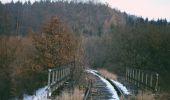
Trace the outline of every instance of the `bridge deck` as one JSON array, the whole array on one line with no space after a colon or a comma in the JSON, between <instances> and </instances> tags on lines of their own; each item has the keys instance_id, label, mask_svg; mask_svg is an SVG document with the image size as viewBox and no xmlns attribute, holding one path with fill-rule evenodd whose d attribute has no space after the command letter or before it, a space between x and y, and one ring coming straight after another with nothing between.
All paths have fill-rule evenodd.
<instances>
[{"instance_id":1,"label":"bridge deck","mask_svg":"<svg viewBox=\"0 0 170 100\"><path fill-rule=\"evenodd\" d=\"M92 78L92 84L90 96L89 95L88 100L118 100L120 99L116 97L119 97L116 95L118 94L114 92L114 95L112 90L111 92L111 90L108 86L108 84L104 81L102 80L100 76L94 74L90 74L90 75ZM112 88L114 88L113 86Z\"/></svg>"}]
</instances>

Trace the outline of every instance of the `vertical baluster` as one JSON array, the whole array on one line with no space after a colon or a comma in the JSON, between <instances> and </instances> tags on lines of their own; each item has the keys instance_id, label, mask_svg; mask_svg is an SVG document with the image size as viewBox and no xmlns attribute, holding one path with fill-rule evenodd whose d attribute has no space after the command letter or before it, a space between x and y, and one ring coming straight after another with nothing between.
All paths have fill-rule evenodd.
<instances>
[{"instance_id":1,"label":"vertical baluster","mask_svg":"<svg viewBox=\"0 0 170 100\"><path fill-rule=\"evenodd\" d=\"M126 80L128 80L127 68L126 69Z\"/></svg>"},{"instance_id":2,"label":"vertical baluster","mask_svg":"<svg viewBox=\"0 0 170 100\"><path fill-rule=\"evenodd\" d=\"M65 67L63 70L63 77L65 81Z\"/></svg>"},{"instance_id":3,"label":"vertical baluster","mask_svg":"<svg viewBox=\"0 0 170 100\"><path fill-rule=\"evenodd\" d=\"M150 87L152 88L153 76L152 72L151 74L150 79Z\"/></svg>"},{"instance_id":4,"label":"vertical baluster","mask_svg":"<svg viewBox=\"0 0 170 100\"><path fill-rule=\"evenodd\" d=\"M69 77L69 71L68 73L69 68L68 67L66 72L68 77Z\"/></svg>"},{"instance_id":5,"label":"vertical baluster","mask_svg":"<svg viewBox=\"0 0 170 100\"><path fill-rule=\"evenodd\" d=\"M54 72L56 71L52 71L52 83L56 82L54 80L54 75L55 73Z\"/></svg>"},{"instance_id":6,"label":"vertical baluster","mask_svg":"<svg viewBox=\"0 0 170 100\"><path fill-rule=\"evenodd\" d=\"M156 80L155 91L158 91L158 84L159 74L157 72L156 76Z\"/></svg>"},{"instance_id":7,"label":"vertical baluster","mask_svg":"<svg viewBox=\"0 0 170 100\"><path fill-rule=\"evenodd\" d=\"M50 97L51 95L51 69L49 69L48 72L48 91L47 96Z\"/></svg>"},{"instance_id":8,"label":"vertical baluster","mask_svg":"<svg viewBox=\"0 0 170 100\"><path fill-rule=\"evenodd\" d=\"M60 74L59 68L57 71L57 87L59 87Z\"/></svg>"},{"instance_id":9,"label":"vertical baluster","mask_svg":"<svg viewBox=\"0 0 170 100\"><path fill-rule=\"evenodd\" d=\"M132 69L132 83L134 83L134 78L133 80L134 76L134 69Z\"/></svg>"},{"instance_id":10,"label":"vertical baluster","mask_svg":"<svg viewBox=\"0 0 170 100\"><path fill-rule=\"evenodd\" d=\"M129 83L129 69L127 69L127 80Z\"/></svg>"},{"instance_id":11,"label":"vertical baluster","mask_svg":"<svg viewBox=\"0 0 170 100\"><path fill-rule=\"evenodd\" d=\"M58 76L58 71L56 69L56 73L55 77L56 77L55 81L57 82Z\"/></svg>"},{"instance_id":12,"label":"vertical baluster","mask_svg":"<svg viewBox=\"0 0 170 100\"><path fill-rule=\"evenodd\" d=\"M137 87L137 69L135 69L135 84Z\"/></svg>"},{"instance_id":13,"label":"vertical baluster","mask_svg":"<svg viewBox=\"0 0 170 100\"><path fill-rule=\"evenodd\" d=\"M139 69L138 76L138 88L140 86L141 78L140 71Z\"/></svg>"},{"instance_id":14,"label":"vertical baluster","mask_svg":"<svg viewBox=\"0 0 170 100\"><path fill-rule=\"evenodd\" d=\"M141 82L143 86L144 82L143 80L144 76L143 78L144 74L142 70L142 82Z\"/></svg>"},{"instance_id":15,"label":"vertical baluster","mask_svg":"<svg viewBox=\"0 0 170 100\"><path fill-rule=\"evenodd\" d=\"M136 70L134 68L134 83L136 86Z\"/></svg>"},{"instance_id":16,"label":"vertical baluster","mask_svg":"<svg viewBox=\"0 0 170 100\"><path fill-rule=\"evenodd\" d=\"M64 78L66 78L66 67L64 70Z\"/></svg>"},{"instance_id":17,"label":"vertical baluster","mask_svg":"<svg viewBox=\"0 0 170 100\"><path fill-rule=\"evenodd\" d=\"M62 67L61 73L61 77L63 80L63 69Z\"/></svg>"},{"instance_id":18,"label":"vertical baluster","mask_svg":"<svg viewBox=\"0 0 170 100\"><path fill-rule=\"evenodd\" d=\"M128 82L128 69L126 69L126 73L127 71L126 75L126 79Z\"/></svg>"},{"instance_id":19,"label":"vertical baluster","mask_svg":"<svg viewBox=\"0 0 170 100\"><path fill-rule=\"evenodd\" d=\"M65 78L66 76L66 69L65 67L64 74L65 72Z\"/></svg>"},{"instance_id":20,"label":"vertical baluster","mask_svg":"<svg viewBox=\"0 0 170 100\"><path fill-rule=\"evenodd\" d=\"M59 77L60 75L59 80L60 82L61 78L61 68L59 71Z\"/></svg>"},{"instance_id":21,"label":"vertical baluster","mask_svg":"<svg viewBox=\"0 0 170 100\"><path fill-rule=\"evenodd\" d=\"M148 82L148 76L146 72L146 78L145 83L147 87L147 82L148 84L147 80Z\"/></svg>"},{"instance_id":22,"label":"vertical baluster","mask_svg":"<svg viewBox=\"0 0 170 100\"><path fill-rule=\"evenodd\" d=\"M130 68L129 76L129 80L131 83L132 74L132 70Z\"/></svg>"},{"instance_id":23,"label":"vertical baluster","mask_svg":"<svg viewBox=\"0 0 170 100\"><path fill-rule=\"evenodd\" d=\"M129 70L129 78L128 79L130 83L130 68Z\"/></svg>"},{"instance_id":24,"label":"vertical baluster","mask_svg":"<svg viewBox=\"0 0 170 100\"><path fill-rule=\"evenodd\" d=\"M60 70L58 68L58 78L57 79L59 84L60 76Z\"/></svg>"},{"instance_id":25,"label":"vertical baluster","mask_svg":"<svg viewBox=\"0 0 170 100\"><path fill-rule=\"evenodd\" d=\"M51 82L51 69L49 69L48 76L48 85L50 88Z\"/></svg>"}]
</instances>

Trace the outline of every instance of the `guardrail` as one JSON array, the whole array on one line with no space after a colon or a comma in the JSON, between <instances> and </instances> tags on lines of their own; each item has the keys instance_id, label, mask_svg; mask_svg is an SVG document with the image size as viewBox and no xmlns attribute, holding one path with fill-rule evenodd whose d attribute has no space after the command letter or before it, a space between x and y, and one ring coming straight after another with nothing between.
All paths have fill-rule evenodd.
<instances>
[{"instance_id":1,"label":"guardrail","mask_svg":"<svg viewBox=\"0 0 170 100\"><path fill-rule=\"evenodd\" d=\"M138 87L143 88L150 89L154 91L158 91L158 86L159 74L155 72L148 71L132 68L127 68L126 71L126 79L129 83L130 82L134 84Z\"/></svg>"},{"instance_id":2,"label":"guardrail","mask_svg":"<svg viewBox=\"0 0 170 100\"><path fill-rule=\"evenodd\" d=\"M51 97L52 93L60 87L67 81L71 78L71 68L73 65L73 63L70 63L68 64L54 68L48 70L48 91L47 95L48 93L48 98Z\"/></svg>"}]
</instances>

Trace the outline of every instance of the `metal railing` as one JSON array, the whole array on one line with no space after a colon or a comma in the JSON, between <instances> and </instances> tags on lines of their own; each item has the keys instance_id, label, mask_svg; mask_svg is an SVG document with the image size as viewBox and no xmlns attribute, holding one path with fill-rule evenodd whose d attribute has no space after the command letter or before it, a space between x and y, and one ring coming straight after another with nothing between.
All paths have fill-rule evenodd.
<instances>
[{"instance_id":1,"label":"metal railing","mask_svg":"<svg viewBox=\"0 0 170 100\"><path fill-rule=\"evenodd\" d=\"M48 95L47 93L48 97L51 97L52 93L59 88L67 81L71 78L71 68L73 65L73 63L70 63L68 64L54 68L48 70Z\"/></svg>"},{"instance_id":2,"label":"metal railing","mask_svg":"<svg viewBox=\"0 0 170 100\"><path fill-rule=\"evenodd\" d=\"M158 86L159 74L155 72L148 71L132 68L127 68L126 71L126 79L127 81L132 83L136 85L138 87L150 89L154 91L158 91Z\"/></svg>"}]
</instances>

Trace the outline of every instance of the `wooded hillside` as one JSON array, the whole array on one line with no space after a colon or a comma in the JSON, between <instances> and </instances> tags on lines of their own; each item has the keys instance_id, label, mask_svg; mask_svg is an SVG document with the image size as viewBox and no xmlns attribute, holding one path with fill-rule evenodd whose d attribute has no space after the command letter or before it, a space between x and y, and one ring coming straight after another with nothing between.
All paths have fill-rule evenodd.
<instances>
[{"instance_id":1,"label":"wooded hillside","mask_svg":"<svg viewBox=\"0 0 170 100\"><path fill-rule=\"evenodd\" d=\"M11 97L21 97L25 93L30 94L39 87L46 85L46 81L47 69L50 67L65 63L71 61L74 56L79 66L77 68L76 74L81 72L83 68L81 65L83 63L94 68L105 68L120 75L124 75L126 67L133 67L158 72L160 75L160 89L163 91L170 91L169 85L170 83L170 31L170 23L165 20L167 19L150 20L127 14L111 8L105 4L91 2L57 1L40 1L32 4L29 2L22 3L20 2L4 4L0 3L0 70L0 92L0 99L8 99ZM62 45L58 47L59 44Z\"/></svg>"}]
</instances>

